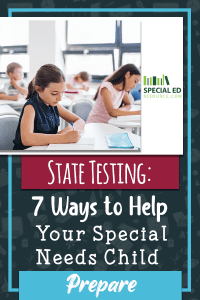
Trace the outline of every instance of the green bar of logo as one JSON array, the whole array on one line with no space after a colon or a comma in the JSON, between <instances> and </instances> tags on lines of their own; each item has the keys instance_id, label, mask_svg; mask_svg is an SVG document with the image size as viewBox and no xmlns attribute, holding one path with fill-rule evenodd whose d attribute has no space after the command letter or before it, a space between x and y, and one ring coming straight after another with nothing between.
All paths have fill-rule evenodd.
<instances>
[{"instance_id":1,"label":"green bar of logo","mask_svg":"<svg viewBox=\"0 0 200 300\"><path fill-rule=\"evenodd\" d=\"M156 76L153 76L153 85L156 85Z\"/></svg>"},{"instance_id":2,"label":"green bar of logo","mask_svg":"<svg viewBox=\"0 0 200 300\"><path fill-rule=\"evenodd\" d=\"M169 81L167 76L165 76L165 78L167 85L169 85Z\"/></svg>"},{"instance_id":3,"label":"green bar of logo","mask_svg":"<svg viewBox=\"0 0 200 300\"><path fill-rule=\"evenodd\" d=\"M157 85L159 85L159 78L157 78Z\"/></svg>"},{"instance_id":4,"label":"green bar of logo","mask_svg":"<svg viewBox=\"0 0 200 300\"><path fill-rule=\"evenodd\" d=\"M164 86L164 73L163 75L163 80L162 81Z\"/></svg>"},{"instance_id":5,"label":"green bar of logo","mask_svg":"<svg viewBox=\"0 0 200 300\"><path fill-rule=\"evenodd\" d=\"M144 76L144 85L146 85L146 76Z\"/></svg>"},{"instance_id":6,"label":"green bar of logo","mask_svg":"<svg viewBox=\"0 0 200 300\"><path fill-rule=\"evenodd\" d=\"M152 85L152 77L150 77L150 85Z\"/></svg>"}]
</instances>

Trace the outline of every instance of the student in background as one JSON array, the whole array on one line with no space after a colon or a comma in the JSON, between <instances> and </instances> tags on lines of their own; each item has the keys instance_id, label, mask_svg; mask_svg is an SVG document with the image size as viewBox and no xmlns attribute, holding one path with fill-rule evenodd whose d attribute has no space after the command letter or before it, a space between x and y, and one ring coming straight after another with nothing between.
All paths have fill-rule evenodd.
<instances>
[{"instance_id":1,"label":"student in background","mask_svg":"<svg viewBox=\"0 0 200 300\"><path fill-rule=\"evenodd\" d=\"M14 141L14 146L13 150L22 150L31 146L38 146L52 144L77 143L80 138L80 131L85 127L85 122L74 114L70 112L59 104L66 86L65 76L59 68L52 64L42 65L37 72L35 78L30 83L28 87L28 94L26 99L28 100L24 106L21 113ZM59 116L70 123L73 122L73 127L69 126L58 133L59 120Z\"/></svg>"},{"instance_id":2,"label":"student in background","mask_svg":"<svg viewBox=\"0 0 200 300\"><path fill-rule=\"evenodd\" d=\"M27 95L28 91L25 81L22 80L23 76L22 66L19 64L15 62L8 64L6 72L10 79L10 82L5 84L4 88L1 90L0 91L0 99L9 100L18 100L21 96L22 95Z\"/></svg>"},{"instance_id":3,"label":"student in background","mask_svg":"<svg viewBox=\"0 0 200 300\"><path fill-rule=\"evenodd\" d=\"M130 92L134 99L134 101L141 100L141 84L138 84L138 88L133 88Z\"/></svg>"},{"instance_id":4,"label":"student in background","mask_svg":"<svg viewBox=\"0 0 200 300\"><path fill-rule=\"evenodd\" d=\"M81 72L79 73L73 77L69 77L68 81L66 85L67 89L79 90L83 90L88 91L89 89L89 74L86 72Z\"/></svg>"},{"instance_id":5,"label":"student in background","mask_svg":"<svg viewBox=\"0 0 200 300\"><path fill-rule=\"evenodd\" d=\"M121 102L124 107L130 108L131 103L128 94L128 92L132 89L139 83L140 79L140 72L135 65L131 64L126 65L122 66L110 76L107 77L99 87L96 94L94 98L96 101L95 105L90 114L87 120L87 123L107 123L113 117L129 115L137 115L141 114L141 111L131 111L124 109L119 109Z\"/></svg>"}]
</instances>

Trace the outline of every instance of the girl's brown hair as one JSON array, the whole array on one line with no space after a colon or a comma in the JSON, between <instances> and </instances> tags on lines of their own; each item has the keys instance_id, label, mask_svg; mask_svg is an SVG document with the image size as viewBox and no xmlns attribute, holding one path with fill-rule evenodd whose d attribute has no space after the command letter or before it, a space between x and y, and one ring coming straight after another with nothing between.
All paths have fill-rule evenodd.
<instances>
[{"instance_id":1,"label":"girl's brown hair","mask_svg":"<svg viewBox=\"0 0 200 300\"><path fill-rule=\"evenodd\" d=\"M79 74L81 78L84 82L90 81L89 80L89 74L86 72L82 72L78 73L75 77L76 79Z\"/></svg>"},{"instance_id":2,"label":"girl's brown hair","mask_svg":"<svg viewBox=\"0 0 200 300\"><path fill-rule=\"evenodd\" d=\"M56 66L52 64L47 64L42 66L41 66L39 70L37 71L36 75L33 79L29 84L28 89L28 94L26 98L27 99L31 98L36 91L35 87L38 86L40 87L43 92L45 88L49 86L50 83L59 83L63 81L65 81L65 76L61 70Z\"/></svg>"},{"instance_id":3,"label":"girl's brown hair","mask_svg":"<svg viewBox=\"0 0 200 300\"><path fill-rule=\"evenodd\" d=\"M123 82L123 90L125 86L125 74L128 72L130 72L130 75L140 75L140 72L134 64L127 64L122 66L110 76L109 76L102 82L110 82L114 85L121 84L119 83ZM94 101L95 100L97 99L100 87L101 86L99 86L96 93L94 97Z\"/></svg>"}]
</instances>

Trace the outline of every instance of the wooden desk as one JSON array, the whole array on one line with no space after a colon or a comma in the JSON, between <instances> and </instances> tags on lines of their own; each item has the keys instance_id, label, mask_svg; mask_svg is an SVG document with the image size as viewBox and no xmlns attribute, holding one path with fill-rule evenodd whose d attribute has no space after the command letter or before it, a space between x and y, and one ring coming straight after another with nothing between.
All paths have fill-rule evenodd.
<instances>
[{"instance_id":1,"label":"wooden desk","mask_svg":"<svg viewBox=\"0 0 200 300\"><path fill-rule=\"evenodd\" d=\"M101 123L89 123L88 125L87 123L82 133L82 137L89 138L95 138L94 150L91 152L96 151L103 151L101 150L108 151L121 151L119 150L127 151L131 151L138 150L139 147L140 149L140 142L141 138L139 136L129 132L128 133L130 139L135 148L133 149L113 148L109 148L106 143L105 134L109 134L120 133L126 132L126 131L115 126L107 124ZM27 149L25 150L47 150L48 152L47 147L49 146L45 145L47 146L34 146ZM60 149L58 150L65 151L64 154L68 153L66 151L65 145L61 144L59 144ZM72 150L73 152L73 144L70 144L70 150L68 150L68 152Z\"/></svg>"}]
</instances>

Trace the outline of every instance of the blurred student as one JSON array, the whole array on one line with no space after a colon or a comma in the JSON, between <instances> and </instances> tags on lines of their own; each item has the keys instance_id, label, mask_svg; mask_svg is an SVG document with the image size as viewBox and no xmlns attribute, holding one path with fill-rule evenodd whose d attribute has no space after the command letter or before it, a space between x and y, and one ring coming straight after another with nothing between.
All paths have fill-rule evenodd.
<instances>
[{"instance_id":1,"label":"blurred student","mask_svg":"<svg viewBox=\"0 0 200 300\"><path fill-rule=\"evenodd\" d=\"M130 92L134 99L134 101L141 100L141 84L138 84L137 88L133 88Z\"/></svg>"},{"instance_id":2,"label":"blurred student","mask_svg":"<svg viewBox=\"0 0 200 300\"><path fill-rule=\"evenodd\" d=\"M30 83L28 87L28 94L26 99L28 99L23 108L20 117L14 141L14 146L13 150L22 150L32 146L39 146L51 144L77 143L80 138L80 131L85 127L85 122L77 116L63 107L59 104L66 86L65 76L59 68L52 64L48 64L40 67L36 74L35 78ZM71 125L58 132L59 120L59 116L70 123L73 122L73 128Z\"/></svg>"},{"instance_id":3,"label":"blurred student","mask_svg":"<svg viewBox=\"0 0 200 300\"><path fill-rule=\"evenodd\" d=\"M76 75L71 77L70 76L66 85L67 89L79 90L83 90L88 91L89 89L89 74L86 72L81 72Z\"/></svg>"},{"instance_id":4,"label":"blurred student","mask_svg":"<svg viewBox=\"0 0 200 300\"><path fill-rule=\"evenodd\" d=\"M10 79L10 82L9 82L5 84L3 89L1 90L0 91L0 99L7 100L17 100L23 96L21 95L27 95L28 91L26 84L24 80L22 80L23 76L22 66L18 63L14 62L8 65L7 68L6 72Z\"/></svg>"},{"instance_id":5,"label":"blurred student","mask_svg":"<svg viewBox=\"0 0 200 300\"><path fill-rule=\"evenodd\" d=\"M95 96L94 99L96 102L94 107L90 113L86 123L107 123L113 117L131 115L137 115L141 114L141 111L129 111L131 103L129 98L128 93L131 90L139 83L140 79L140 72L135 65L131 64L127 64L122 66L110 76L107 77L99 87ZM120 108L122 102L123 107L121 110Z\"/></svg>"}]
</instances>

